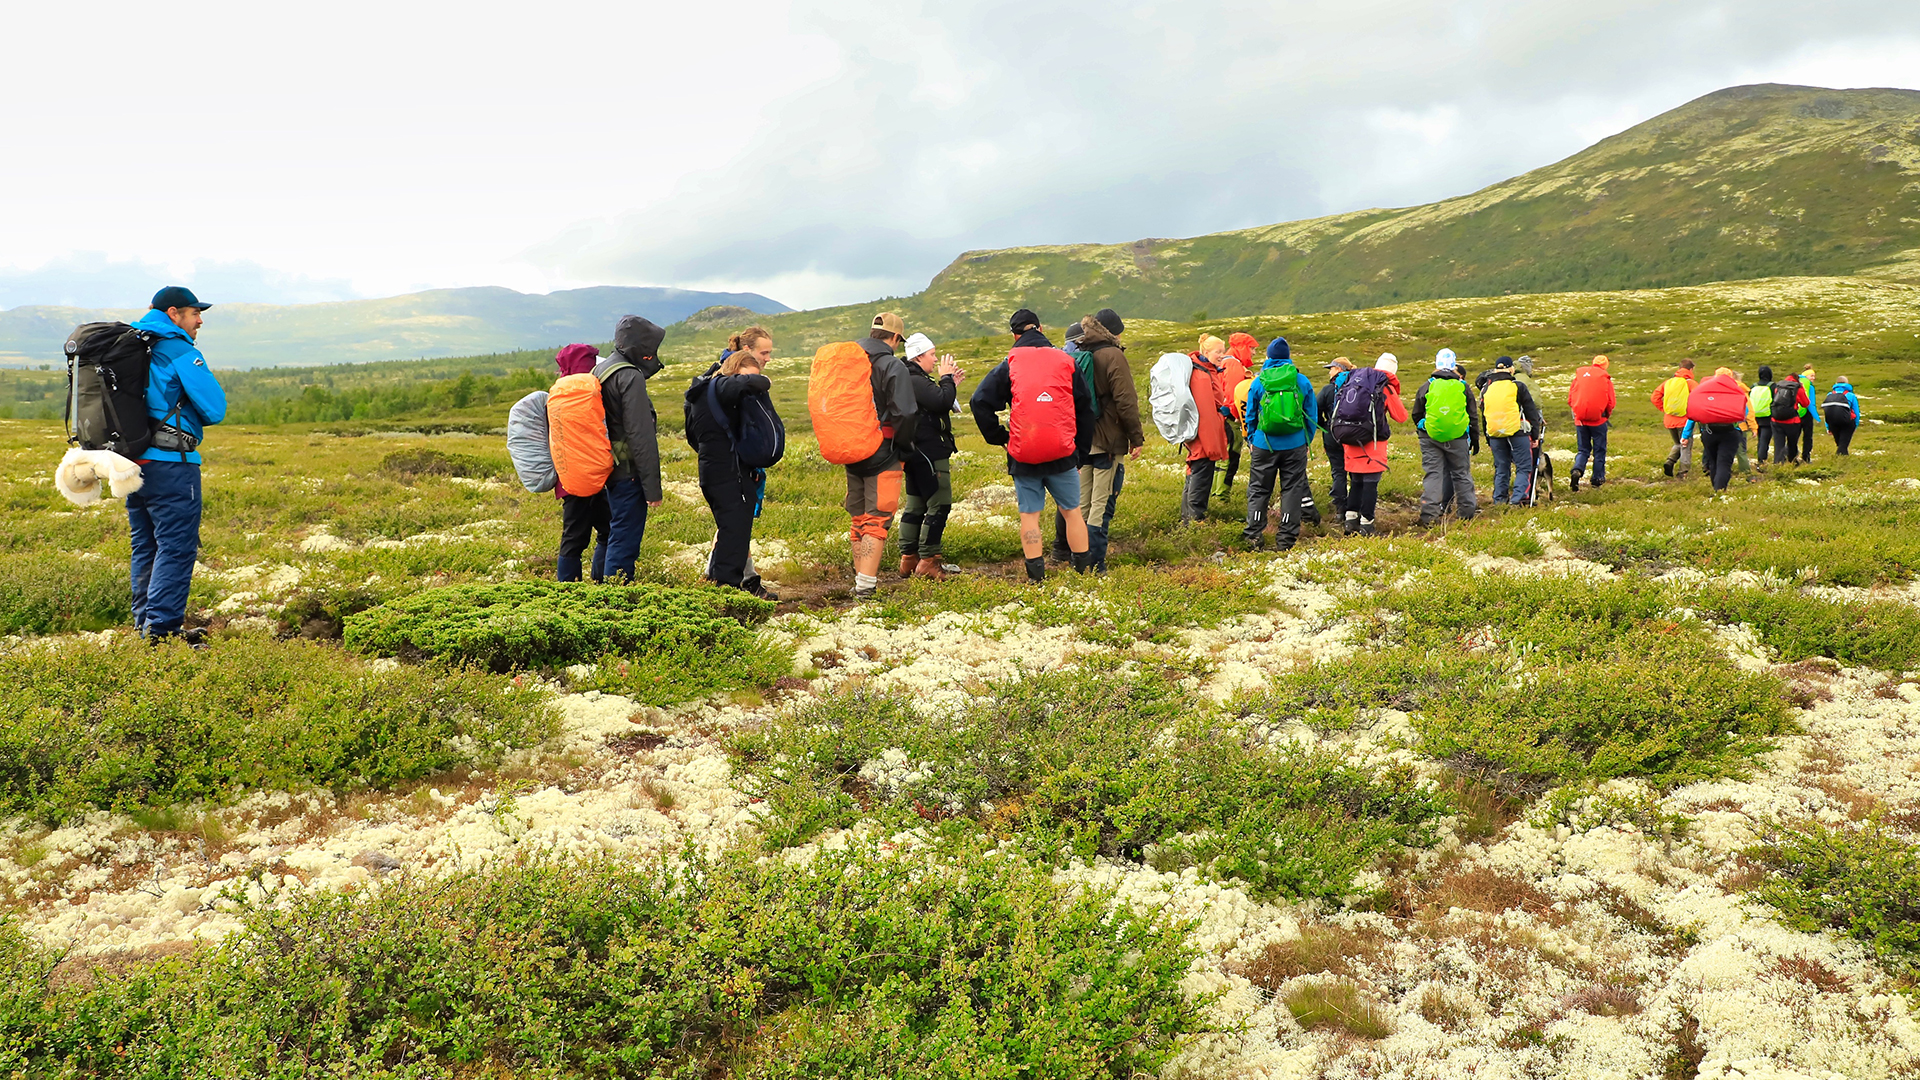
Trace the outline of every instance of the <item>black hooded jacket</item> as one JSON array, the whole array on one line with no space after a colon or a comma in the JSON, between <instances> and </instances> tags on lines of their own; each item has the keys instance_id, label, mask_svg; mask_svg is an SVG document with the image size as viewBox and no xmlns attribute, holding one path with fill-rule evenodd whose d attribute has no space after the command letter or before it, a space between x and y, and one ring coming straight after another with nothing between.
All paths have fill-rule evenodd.
<instances>
[{"instance_id":1,"label":"black hooded jacket","mask_svg":"<svg viewBox=\"0 0 1920 1080\"><path fill-rule=\"evenodd\" d=\"M945 375L936 377L909 360L906 364L918 408L918 417L914 444L917 450L932 461L948 460L956 448L951 420L957 395L957 385L953 376Z\"/></svg>"},{"instance_id":2,"label":"black hooded jacket","mask_svg":"<svg viewBox=\"0 0 1920 1080\"><path fill-rule=\"evenodd\" d=\"M870 336L857 342L867 354L871 368L870 381L878 423L892 431L892 440L884 440L874 454L864 461L847 466L848 471L857 476L876 475L904 459L913 449L920 418L912 378L905 362L893 353L891 345Z\"/></svg>"},{"instance_id":3,"label":"black hooded jacket","mask_svg":"<svg viewBox=\"0 0 1920 1080\"><path fill-rule=\"evenodd\" d=\"M657 415L648 392L647 379L663 369L657 355L666 331L645 318L629 315L621 318L616 327L613 354L597 364L593 374L601 381L608 431L616 459L614 475L639 482L645 500L650 503L662 500L660 461L657 438ZM607 370L616 365L623 365L617 370Z\"/></svg>"}]
</instances>

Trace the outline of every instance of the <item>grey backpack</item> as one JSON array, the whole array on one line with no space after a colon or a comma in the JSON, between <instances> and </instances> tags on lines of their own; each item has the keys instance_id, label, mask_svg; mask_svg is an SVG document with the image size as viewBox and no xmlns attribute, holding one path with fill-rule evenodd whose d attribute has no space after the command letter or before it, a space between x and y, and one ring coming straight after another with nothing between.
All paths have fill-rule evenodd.
<instances>
[{"instance_id":1,"label":"grey backpack","mask_svg":"<svg viewBox=\"0 0 1920 1080\"><path fill-rule=\"evenodd\" d=\"M541 493L554 490L557 484L557 476L550 449L547 410L548 392L536 391L525 396L512 406L507 423L507 448L519 479L528 492Z\"/></svg>"}]
</instances>

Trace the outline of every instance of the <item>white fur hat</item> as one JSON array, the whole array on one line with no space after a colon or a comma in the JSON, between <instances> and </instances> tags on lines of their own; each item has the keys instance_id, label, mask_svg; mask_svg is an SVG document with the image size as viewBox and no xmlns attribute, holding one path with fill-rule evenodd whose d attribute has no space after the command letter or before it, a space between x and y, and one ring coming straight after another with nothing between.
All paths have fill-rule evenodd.
<instances>
[{"instance_id":1,"label":"white fur hat","mask_svg":"<svg viewBox=\"0 0 1920 1080\"><path fill-rule=\"evenodd\" d=\"M1393 353L1383 353L1377 360L1374 365L1376 369L1389 374L1398 374L1398 361Z\"/></svg>"}]
</instances>

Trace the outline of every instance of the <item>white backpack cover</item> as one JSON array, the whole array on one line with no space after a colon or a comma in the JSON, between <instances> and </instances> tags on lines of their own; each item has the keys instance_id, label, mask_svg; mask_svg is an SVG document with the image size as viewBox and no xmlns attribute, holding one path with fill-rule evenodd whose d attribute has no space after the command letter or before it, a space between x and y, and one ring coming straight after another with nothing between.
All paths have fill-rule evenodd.
<instances>
[{"instance_id":1,"label":"white backpack cover","mask_svg":"<svg viewBox=\"0 0 1920 1080\"><path fill-rule=\"evenodd\" d=\"M1187 354L1170 352L1162 355L1151 370L1149 399L1153 422L1164 439L1172 443L1187 443L1198 436L1199 411L1191 392L1190 380L1193 370L1193 361Z\"/></svg>"},{"instance_id":2,"label":"white backpack cover","mask_svg":"<svg viewBox=\"0 0 1920 1080\"><path fill-rule=\"evenodd\" d=\"M508 452L520 480L528 492L541 493L555 490L557 477L550 450L546 391L534 391L516 402L509 412L506 437Z\"/></svg>"}]
</instances>

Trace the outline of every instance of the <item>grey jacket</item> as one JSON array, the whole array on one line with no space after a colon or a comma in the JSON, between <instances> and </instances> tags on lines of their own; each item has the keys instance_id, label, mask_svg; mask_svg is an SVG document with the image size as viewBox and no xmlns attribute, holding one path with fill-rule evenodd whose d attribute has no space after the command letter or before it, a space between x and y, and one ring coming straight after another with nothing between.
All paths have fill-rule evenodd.
<instances>
[{"instance_id":1,"label":"grey jacket","mask_svg":"<svg viewBox=\"0 0 1920 1080\"><path fill-rule=\"evenodd\" d=\"M614 476L637 480L648 503L662 500L660 461L657 436L657 414L647 389L647 379L663 369L657 355L665 330L640 316L622 316L616 328L613 354L597 364L593 374L601 381L608 431L615 457ZM619 370L607 370L615 365L622 365Z\"/></svg>"},{"instance_id":2,"label":"grey jacket","mask_svg":"<svg viewBox=\"0 0 1920 1080\"><path fill-rule=\"evenodd\" d=\"M891 346L870 336L858 342L868 356L871 367L870 381L879 425L892 430L892 439L883 441L874 454L866 460L847 466L848 470L858 476L876 475L902 460L913 450L920 416L911 375L902 360L893 353Z\"/></svg>"}]
</instances>

